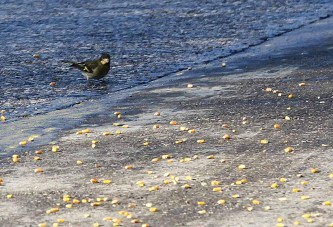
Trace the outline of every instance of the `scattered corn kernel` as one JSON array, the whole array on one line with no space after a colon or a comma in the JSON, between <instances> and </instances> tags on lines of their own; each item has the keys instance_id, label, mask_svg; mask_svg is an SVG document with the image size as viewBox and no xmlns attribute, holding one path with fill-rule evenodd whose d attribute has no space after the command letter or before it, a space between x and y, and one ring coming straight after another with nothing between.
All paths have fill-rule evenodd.
<instances>
[{"instance_id":1,"label":"scattered corn kernel","mask_svg":"<svg viewBox=\"0 0 333 227\"><path fill-rule=\"evenodd\" d=\"M223 205L227 202L225 200L221 199L220 201L219 199L217 203L220 205Z\"/></svg>"},{"instance_id":2,"label":"scattered corn kernel","mask_svg":"<svg viewBox=\"0 0 333 227\"><path fill-rule=\"evenodd\" d=\"M148 211L153 212L157 212L158 210L156 207L152 207L148 209L150 210Z\"/></svg>"},{"instance_id":3,"label":"scattered corn kernel","mask_svg":"<svg viewBox=\"0 0 333 227\"><path fill-rule=\"evenodd\" d=\"M23 146L27 145L27 141L23 141L19 142L19 145Z\"/></svg>"},{"instance_id":4,"label":"scattered corn kernel","mask_svg":"<svg viewBox=\"0 0 333 227\"><path fill-rule=\"evenodd\" d=\"M154 116L160 116L162 114L160 112L156 112L155 111Z\"/></svg>"},{"instance_id":5,"label":"scattered corn kernel","mask_svg":"<svg viewBox=\"0 0 333 227\"><path fill-rule=\"evenodd\" d=\"M310 183L307 181L302 181L301 184L304 185L308 185Z\"/></svg>"},{"instance_id":6,"label":"scattered corn kernel","mask_svg":"<svg viewBox=\"0 0 333 227\"><path fill-rule=\"evenodd\" d=\"M238 169L242 170L247 168L246 167L244 164L242 164L238 166Z\"/></svg>"},{"instance_id":7,"label":"scattered corn kernel","mask_svg":"<svg viewBox=\"0 0 333 227\"><path fill-rule=\"evenodd\" d=\"M94 184L97 183L99 183L99 180L97 178L94 178L90 179L90 182Z\"/></svg>"},{"instance_id":8,"label":"scattered corn kernel","mask_svg":"<svg viewBox=\"0 0 333 227\"><path fill-rule=\"evenodd\" d=\"M296 97L292 94L289 94L288 97L290 99Z\"/></svg>"},{"instance_id":9,"label":"scattered corn kernel","mask_svg":"<svg viewBox=\"0 0 333 227\"><path fill-rule=\"evenodd\" d=\"M299 87L304 87L306 85L303 81L302 83L299 83Z\"/></svg>"},{"instance_id":10,"label":"scattered corn kernel","mask_svg":"<svg viewBox=\"0 0 333 227\"><path fill-rule=\"evenodd\" d=\"M158 162L162 159L158 157L156 158L154 158L150 161L153 162Z\"/></svg>"},{"instance_id":11,"label":"scattered corn kernel","mask_svg":"<svg viewBox=\"0 0 333 227\"><path fill-rule=\"evenodd\" d=\"M104 184L111 184L112 181L109 179L105 179L101 182Z\"/></svg>"},{"instance_id":12,"label":"scattered corn kernel","mask_svg":"<svg viewBox=\"0 0 333 227\"><path fill-rule=\"evenodd\" d=\"M278 223L277 222L276 227L285 227L284 223Z\"/></svg>"},{"instance_id":13,"label":"scattered corn kernel","mask_svg":"<svg viewBox=\"0 0 333 227\"><path fill-rule=\"evenodd\" d=\"M329 206L333 205L332 204L330 201L326 201L322 203L322 205Z\"/></svg>"},{"instance_id":14,"label":"scattered corn kernel","mask_svg":"<svg viewBox=\"0 0 333 227\"><path fill-rule=\"evenodd\" d=\"M214 187L213 190L213 192L221 192L222 190L222 188L220 187Z\"/></svg>"},{"instance_id":15,"label":"scattered corn kernel","mask_svg":"<svg viewBox=\"0 0 333 227\"><path fill-rule=\"evenodd\" d=\"M139 181L135 183L140 187L144 187L145 185L144 181Z\"/></svg>"},{"instance_id":16,"label":"scattered corn kernel","mask_svg":"<svg viewBox=\"0 0 333 227\"><path fill-rule=\"evenodd\" d=\"M271 188L275 189L279 187L278 183L273 183L272 185L271 183Z\"/></svg>"},{"instance_id":17,"label":"scattered corn kernel","mask_svg":"<svg viewBox=\"0 0 333 227\"><path fill-rule=\"evenodd\" d=\"M200 201L196 203L200 206L203 206L207 204L203 201Z\"/></svg>"},{"instance_id":18,"label":"scattered corn kernel","mask_svg":"<svg viewBox=\"0 0 333 227\"><path fill-rule=\"evenodd\" d=\"M259 143L264 144L268 144L268 140L266 139L264 139L259 141L261 142Z\"/></svg>"},{"instance_id":19,"label":"scattered corn kernel","mask_svg":"<svg viewBox=\"0 0 333 227\"><path fill-rule=\"evenodd\" d=\"M213 155L209 155L208 157L207 155L207 159L215 159L215 156Z\"/></svg>"},{"instance_id":20,"label":"scattered corn kernel","mask_svg":"<svg viewBox=\"0 0 333 227\"><path fill-rule=\"evenodd\" d=\"M206 214L208 212L205 210L201 210L197 212L200 214Z\"/></svg>"},{"instance_id":21,"label":"scattered corn kernel","mask_svg":"<svg viewBox=\"0 0 333 227\"><path fill-rule=\"evenodd\" d=\"M33 172L38 173L42 173L43 171L44 170L40 168L37 168L33 170L35 171Z\"/></svg>"},{"instance_id":22,"label":"scattered corn kernel","mask_svg":"<svg viewBox=\"0 0 333 227\"><path fill-rule=\"evenodd\" d=\"M288 147L283 150L287 153L293 152L295 150L293 148L289 146L290 147Z\"/></svg>"},{"instance_id":23,"label":"scattered corn kernel","mask_svg":"<svg viewBox=\"0 0 333 227\"><path fill-rule=\"evenodd\" d=\"M205 141L204 139L200 139L196 141L198 142L197 143L201 144L206 142Z\"/></svg>"},{"instance_id":24,"label":"scattered corn kernel","mask_svg":"<svg viewBox=\"0 0 333 227\"><path fill-rule=\"evenodd\" d=\"M307 200L311 198L308 196L301 196L302 201L303 200Z\"/></svg>"},{"instance_id":25,"label":"scattered corn kernel","mask_svg":"<svg viewBox=\"0 0 333 227\"><path fill-rule=\"evenodd\" d=\"M283 182L287 182L287 179L282 177L281 179L280 177L280 182L285 183Z\"/></svg>"},{"instance_id":26,"label":"scattered corn kernel","mask_svg":"<svg viewBox=\"0 0 333 227\"><path fill-rule=\"evenodd\" d=\"M260 203L260 201L255 199L251 201L253 202L252 203L255 205L259 205Z\"/></svg>"},{"instance_id":27,"label":"scattered corn kernel","mask_svg":"<svg viewBox=\"0 0 333 227\"><path fill-rule=\"evenodd\" d=\"M279 129L280 127L280 125L276 123L276 125L275 123L273 127L276 129Z\"/></svg>"},{"instance_id":28,"label":"scattered corn kernel","mask_svg":"<svg viewBox=\"0 0 333 227\"><path fill-rule=\"evenodd\" d=\"M288 116L284 116L286 117L284 118L287 122L288 121L292 119Z\"/></svg>"},{"instance_id":29,"label":"scattered corn kernel","mask_svg":"<svg viewBox=\"0 0 333 227\"><path fill-rule=\"evenodd\" d=\"M269 87L268 87L264 90L267 92L271 92L273 89Z\"/></svg>"},{"instance_id":30,"label":"scattered corn kernel","mask_svg":"<svg viewBox=\"0 0 333 227\"><path fill-rule=\"evenodd\" d=\"M293 224L295 226L301 225L301 222L297 221L294 221Z\"/></svg>"},{"instance_id":31,"label":"scattered corn kernel","mask_svg":"<svg viewBox=\"0 0 333 227\"><path fill-rule=\"evenodd\" d=\"M47 214L55 213L59 211L59 209L57 206L56 208L52 208L46 211Z\"/></svg>"},{"instance_id":32,"label":"scattered corn kernel","mask_svg":"<svg viewBox=\"0 0 333 227\"><path fill-rule=\"evenodd\" d=\"M127 165L123 168L128 169L133 169L135 167L131 165Z\"/></svg>"},{"instance_id":33,"label":"scattered corn kernel","mask_svg":"<svg viewBox=\"0 0 333 227\"><path fill-rule=\"evenodd\" d=\"M13 197L13 195L11 194L9 194L7 195L6 196L7 199L12 199Z\"/></svg>"},{"instance_id":34,"label":"scattered corn kernel","mask_svg":"<svg viewBox=\"0 0 333 227\"><path fill-rule=\"evenodd\" d=\"M240 195L236 194L231 196L233 197L231 198L240 198Z\"/></svg>"},{"instance_id":35,"label":"scattered corn kernel","mask_svg":"<svg viewBox=\"0 0 333 227\"><path fill-rule=\"evenodd\" d=\"M214 186L219 186L220 184L220 182L215 180L213 181L211 181L211 185Z\"/></svg>"},{"instance_id":36,"label":"scattered corn kernel","mask_svg":"<svg viewBox=\"0 0 333 227\"><path fill-rule=\"evenodd\" d=\"M192 187L188 184L185 184L181 186L183 189L188 189Z\"/></svg>"},{"instance_id":37,"label":"scattered corn kernel","mask_svg":"<svg viewBox=\"0 0 333 227\"><path fill-rule=\"evenodd\" d=\"M188 83L187 88L193 88L193 84L189 84Z\"/></svg>"},{"instance_id":38,"label":"scattered corn kernel","mask_svg":"<svg viewBox=\"0 0 333 227\"><path fill-rule=\"evenodd\" d=\"M159 186L153 186L148 189L151 193L151 191L155 191L159 190Z\"/></svg>"},{"instance_id":39,"label":"scattered corn kernel","mask_svg":"<svg viewBox=\"0 0 333 227\"><path fill-rule=\"evenodd\" d=\"M320 171L316 168L311 168L311 173L318 173Z\"/></svg>"},{"instance_id":40,"label":"scattered corn kernel","mask_svg":"<svg viewBox=\"0 0 333 227\"><path fill-rule=\"evenodd\" d=\"M173 121L175 120L171 121L170 120L170 125L177 125L177 121Z\"/></svg>"},{"instance_id":41,"label":"scattered corn kernel","mask_svg":"<svg viewBox=\"0 0 333 227\"><path fill-rule=\"evenodd\" d=\"M192 129L188 130L188 133L195 133L197 131L195 129Z\"/></svg>"},{"instance_id":42,"label":"scattered corn kernel","mask_svg":"<svg viewBox=\"0 0 333 227\"><path fill-rule=\"evenodd\" d=\"M66 204L66 208L67 208L71 209L73 205L71 204Z\"/></svg>"},{"instance_id":43,"label":"scattered corn kernel","mask_svg":"<svg viewBox=\"0 0 333 227\"><path fill-rule=\"evenodd\" d=\"M153 129L157 129L161 127L160 126L159 124L155 124L154 126L153 124Z\"/></svg>"},{"instance_id":44,"label":"scattered corn kernel","mask_svg":"<svg viewBox=\"0 0 333 227\"><path fill-rule=\"evenodd\" d=\"M104 216L103 221L112 221L114 219L111 217L105 217Z\"/></svg>"},{"instance_id":45,"label":"scattered corn kernel","mask_svg":"<svg viewBox=\"0 0 333 227\"><path fill-rule=\"evenodd\" d=\"M297 188L293 188L292 191L292 192L296 193L297 192L301 192L301 189Z\"/></svg>"},{"instance_id":46,"label":"scattered corn kernel","mask_svg":"<svg viewBox=\"0 0 333 227\"><path fill-rule=\"evenodd\" d=\"M59 146L55 145L53 145L52 148L52 152L58 152L59 150Z\"/></svg>"},{"instance_id":47,"label":"scattered corn kernel","mask_svg":"<svg viewBox=\"0 0 333 227\"><path fill-rule=\"evenodd\" d=\"M225 140L227 140L231 139L231 136L229 134L225 134L222 138Z\"/></svg>"}]
</instances>

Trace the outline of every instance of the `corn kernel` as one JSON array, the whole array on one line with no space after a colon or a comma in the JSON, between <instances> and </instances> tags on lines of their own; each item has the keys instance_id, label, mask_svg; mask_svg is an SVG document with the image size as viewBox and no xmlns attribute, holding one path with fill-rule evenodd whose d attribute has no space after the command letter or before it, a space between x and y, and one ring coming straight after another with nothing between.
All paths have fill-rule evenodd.
<instances>
[{"instance_id":1,"label":"corn kernel","mask_svg":"<svg viewBox=\"0 0 333 227\"><path fill-rule=\"evenodd\" d=\"M148 211L153 212L157 212L158 210L156 207L152 207L148 209L150 210Z\"/></svg>"},{"instance_id":2,"label":"corn kernel","mask_svg":"<svg viewBox=\"0 0 333 227\"><path fill-rule=\"evenodd\" d=\"M272 183L274 184L271 184L271 188L275 189L279 187L280 186L276 183Z\"/></svg>"},{"instance_id":3,"label":"corn kernel","mask_svg":"<svg viewBox=\"0 0 333 227\"><path fill-rule=\"evenodd\" d=\"M58 152L59 150L59 146L55 145L53 145L52 148L52 152Z\"/></svg>"},{"instance_id":4,"label":"corn kernel","mask_svg":"<svg viewBox=\"0 0 333 227\"><path fill-rule=\"evenodd\" d=\"M297 188L293 188L292 191L292 192L296 193L297 192L301 192L301 189Z\"/></svg>"},{"instance_id":5,"label":"corn kernel","mask_svg":"<svg viewBox=\"0 0 333 227\"><path fill-rule=\"evenodd\" d=\"M213 181L211 181L211 185L214 186L219 186L220 184L220 182L215 180Z\"/></svg>"},{"instance_id":6,"label":"corn kernel","mask_svg":"<svg viewBox=\"0 0 333 227\"><path fill-rule=\"evenodd\" d=\"M225 134L222 138L225 140L227 140L231 139L231 136L229 134Z\"/></svg>"},{"instance_id":7,"label":"corn kernel","mask_svg":"<svg viewBox=\"0 0 333 227\"><path fill-rule=\"evenodd\" d=\"M259 205L260 203L260 201L255 199L251 201L253 202L252 203L255 205Z\"/></svg>"},{"instance_id":8,"label":"corn kernel","mask_svg":"<svg viewBox=\"0 0 333 227\"><path fill-rule=\"evenodd\" d=\"M332 204L330 201L326 201L322 203L322 205L329 206L333 205Z\"/></svg>"},{"instance_id":9,"label":"corn kernel","mask_svg":"<svg viewBox=\"0 0 333 227\"><path fill-rule=\"evenodd\" d=\"M200 201L196 203L200 206L203 206L207 204L203 201Z\"/></svg>"},{"instance_id":10,"label":"corn kernel","mask_svg":"<svg viewBox=\"0 0 333 227\"><path fill-rule=\"evenodd\" d=\"M283 182L287 182L287 179L282 177L281 179L280 177L280 182L285 183Z\"/></svg>"},{"instance_id":11,"label":"corn kernel","mask_svg":"<svg viewBox=\"0 0 333 227\"><path fill-rule=\"evenodd\" d=\"M291 147L288 147L283 150L287 153L293 152L295 150Z\"/></svg>"},{"instance_id":12,"label":"corn kernel","mask_svg":"<svg viewBox=\"0 0 333 227\"><path fill-rule=\"evenodd\" d=\"M220 201L219 199L217 203L220 205L223 205L227 202L225 200L221 199Z\"/></svg>"},{"instance_id":13,"label":"corn kernel","mask_svg":"<svg viewBox=\"0 0 333 227\"><path fill-rule=\"evenodd\" d=\"M206 214L208 212L205 210L201 210L197 212L200 214Z\"/></svg>"}]
</instances>

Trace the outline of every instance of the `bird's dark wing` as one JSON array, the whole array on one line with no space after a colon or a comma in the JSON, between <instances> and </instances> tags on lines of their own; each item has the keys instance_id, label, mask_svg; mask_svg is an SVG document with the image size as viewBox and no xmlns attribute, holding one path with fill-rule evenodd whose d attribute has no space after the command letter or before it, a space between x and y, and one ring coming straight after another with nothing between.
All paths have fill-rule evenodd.
<instances>
[{"instance_id":1,"label":"bird's dark wing","mask_svg":"<svg viewBox=\"0 0 333 227\"><path fill-rule=\"evenodd\" d=\"M82 71L90 73L93 73L93 69L97 67L98 62L92 61L88 61L90 62L86 62L74 63L76 62L71 63L71 66L79 69Z\"/></svg>"}]
</instances>

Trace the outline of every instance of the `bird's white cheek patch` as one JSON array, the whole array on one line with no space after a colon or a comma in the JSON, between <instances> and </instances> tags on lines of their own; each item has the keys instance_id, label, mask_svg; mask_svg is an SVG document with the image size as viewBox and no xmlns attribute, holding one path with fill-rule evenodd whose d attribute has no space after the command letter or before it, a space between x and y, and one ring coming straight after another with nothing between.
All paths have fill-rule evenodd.
<instances>
[{"instance_id":1,"label":"bird's white cheek patch","mask_svg":"<svg viewBox=\"0 0 333 227\"><path fill-rule=\"evenodd\" d=\"M107 59L102 59L101 61L101 65L102 63L103 65L109 63L109 59L105 58Z\"/></svg>"}]
</instances>

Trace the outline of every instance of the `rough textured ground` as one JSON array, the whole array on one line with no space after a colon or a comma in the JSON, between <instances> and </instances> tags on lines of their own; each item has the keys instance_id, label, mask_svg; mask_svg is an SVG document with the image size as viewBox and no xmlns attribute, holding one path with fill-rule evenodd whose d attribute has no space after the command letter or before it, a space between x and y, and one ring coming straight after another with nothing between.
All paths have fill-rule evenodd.
<instances>
[{"instance_id":1,"label":"rough textured ground","mask_svg":"<svg viewBox=\"0 0 333 227\"><path fill-rule=\"evenodd\" d=\"M332 132L332 79L333 67L332 42L322 39L316 45L296 50L292 53L261 60L244 68L242 72L222 77L225 68L207 74L208 69L192 72L202 76L191 78L181 75L173 82L137 91L121 101L112 111L121 111L122 119L116 117L96 116L81 128L66 132L56 142L60 151L52 152L52 144L37 148L45 152L40 155L36 155L34 150L27 149L16 164L8 157L0 170L4 185L0 187L0 216L1 226L35 226L40 223L45 223L49 226L61 219L65 221L58 226L107 226L118 225L125 226L140 226L147 222L151 226L293 226L299 223L303 226L332 226L333 201ZM90 133L76 134L86 128L90 128ZM57 212L46 214L52 208L60 208ZM43 173L34 173L35 168L42 168ZM196 130L193 134L180 127ZM112 184L103 184L105 179L110 179ZM95 148L91 147L93 140L98 141ZM70 195L69 201L64 201L64 195ZM233 66L233 61L228 61L227 68ZM291 147L293 152L285 152L286 147ZM151 212L150 207L156 207L158 212ZM222 139L226 134L230 135L230 140ZM170 121L177 121L177 125L170 125ZM103 136L107 130L113 135ZM91 183L95 177L100 183ZM79 203L73 205L73 199L77 199ZM112 221L102 220L111 216ZM35 162L34 156L42 159ZM279 124L280 128L274 128L274 124ZM131 223L137 219L142 223ZM160 116L153 115L159 110ZM264 145L260 140L268 140ZM153 128L158 123L160 128ZM205 201L205 205L197 204ZM204 143L197 142L204 139ZM133 165L133 169L126 168Z\"/></svg>"}]
</instances>

